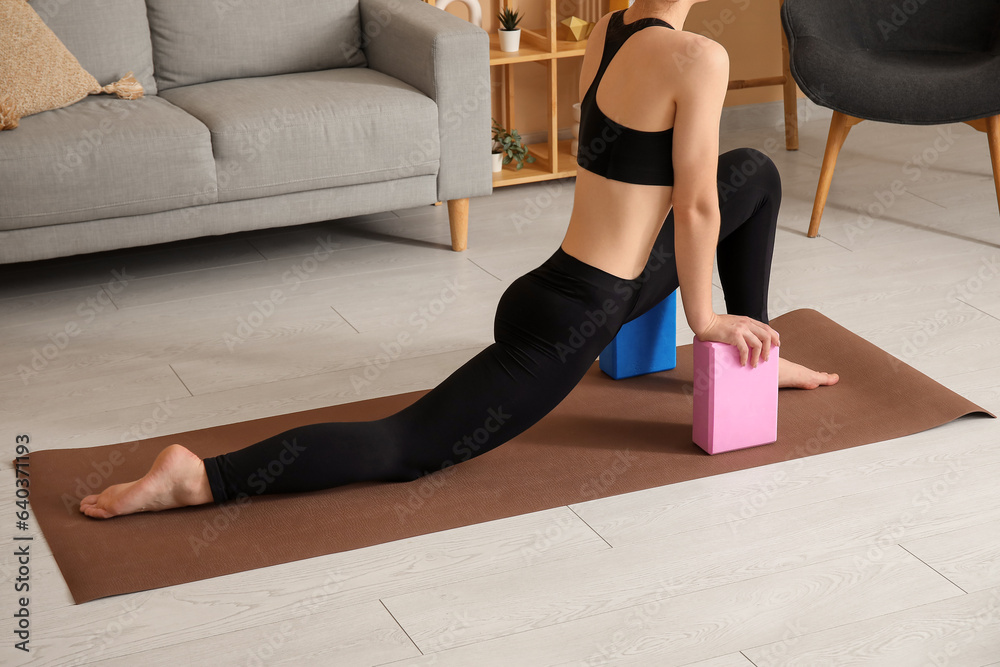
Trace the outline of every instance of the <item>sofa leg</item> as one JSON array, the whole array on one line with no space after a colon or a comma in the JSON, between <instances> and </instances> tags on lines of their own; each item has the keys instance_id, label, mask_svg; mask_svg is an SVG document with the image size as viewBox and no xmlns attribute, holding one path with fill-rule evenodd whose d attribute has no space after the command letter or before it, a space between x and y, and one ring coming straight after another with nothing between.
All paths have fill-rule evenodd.
<instances>
[{"instance_id":1,"label":"sofa leg","mask_svg":"<svg viewBox=\"0 0 1000 667\"><path fill-rule=\"evenodd\" d=\"M468 221L469 199L466 198L447 201L452 244L453 251L464 251L467 247Z\"/></svg>"},{"instance_id":2,"label":"sofa leg","mask_svg":"<svg viewBox=\"0 0 1000 667\"><path fill-rule=\"evenodd\" d=\"M808 232L808 237L813 238L817 236L822 215L830 187L837 158L851 126L863 120L834 110L832 118L818 185Z\"/></svg>"}]
</instances>

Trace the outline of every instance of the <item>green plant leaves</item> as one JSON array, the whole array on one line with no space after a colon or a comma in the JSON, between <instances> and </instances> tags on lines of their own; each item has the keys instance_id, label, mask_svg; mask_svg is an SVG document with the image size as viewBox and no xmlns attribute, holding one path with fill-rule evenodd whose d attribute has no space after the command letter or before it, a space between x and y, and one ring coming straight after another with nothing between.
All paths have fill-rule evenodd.
<instances>
[{"instance_id":1,"label":"green plant leaves","mask_svg":"<svg viewBox=\"0 0 1000 667\"><path fill-rule=\"evenodd\" d=\"M504 166L512 162L517 162L516 169L521 169L525 163L531 163L535 162L535 157L528 154L528 148L523 144L521 136L515 128L509 132L493 119L493 137L494 145L499 148L501 153L505 156L503 162Z\"/></svg>"},{"instance_id":2,"label":"green plant leaves","mask_svg":"<svg viewBox=\"0 0 1000 667\"><path fill-rule=\"evenodd\" d=\"M522 17L519 15L519 11L507 7L497 14L497 17L500 24L500 29L507 30L515 30Z\"/></svg>"}]
</instances>

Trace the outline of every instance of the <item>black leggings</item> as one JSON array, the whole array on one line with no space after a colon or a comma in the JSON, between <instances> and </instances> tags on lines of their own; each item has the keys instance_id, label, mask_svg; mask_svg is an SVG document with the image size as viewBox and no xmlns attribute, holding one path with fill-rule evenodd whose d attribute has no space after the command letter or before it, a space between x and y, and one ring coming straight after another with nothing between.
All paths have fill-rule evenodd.
<instances>
[{"instance_id":1,"label":"black leggings","mask_svg":"<svg viewBox=\"0 0 1000 667\"><path fill-rule=\"evenodd\" d=\"M624 323L643 315L678 287L674 250L674 220L672 211L664 222L643 273L634 280L622 279L577 259L558 248L543 264L513 281L499 300L494 327L494 342L413 403L386 418L361 422L332 422L303 425L275 435L243 449L203 461L216 504L248 495L310 491L363 481L410 481L491 450L526 430L557 406L582 378ZM717 259L728 312L767 322L768 281L781 192L779 174L770 159L759 151L743 148L720 155L718 173L721 222Z\"/></svg>"}]
</instances>

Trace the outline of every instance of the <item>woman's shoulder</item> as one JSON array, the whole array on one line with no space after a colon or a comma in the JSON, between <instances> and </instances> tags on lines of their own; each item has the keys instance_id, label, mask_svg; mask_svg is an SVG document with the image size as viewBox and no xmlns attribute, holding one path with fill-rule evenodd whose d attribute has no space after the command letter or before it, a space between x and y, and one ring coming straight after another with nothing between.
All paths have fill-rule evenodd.
<instances>
[{"instance_id":1,"label":"woman's shoulder","mask_svg":"<svg viewBox=\"0 0 1000 667\"><path fill-rule=\"evenodd\" d=\"M684 31L680 31L679 35L690 43L696 46L698 50L703 51L711 57L728 60L729 59L728 52L722 44L707 36L692 32Z\"/></svg>"},{"instance_id":2,"label":"woman's shoulder","mask_svg":"<svg viewBox=\"0 0 1000 667\"><path fill-rule=\"evenodd\" d=\"M601 36L602 40L607 31L608 25L612 17L615 12L609 12L602 15L595 23L590 32L591 37Z\"/></svg>"},{"instance_id":3,"label":"woman's shoulder","mask_svg":"<svg viewBox=\"0 0 1000 667\"><path fill-rule=\"evenodd\" d=\"M595 23L589 34L587 42L587 49L590 50L594 44L599 44L603 45L610 19L614 12L608 12L601 16Z\"/></svg>"},{"instance_id":4,"label":"woman's shoulder","mask_svg":"<svg viewBox=\"0 0 1000 667\"><path fill-rule=\"evenodd\" d=\"M722 44L706 36L686 31L678 31L674 39L667 43L665 39L660 46L664 51L660 55L660 62L669 63L668 71L695 77L705 77L728 76L730 61L728 52Z\"/></svg>"},{"instance_id":5,"label":"woman's shoulder","mask_svg":"<svg viewBox=\"0 0 1000 667\"><path fill-rule=\"evenodd\" d=\"M693 32L654 25L640 31L633 37L645 43L646 47L662 49L665 56L672 57L676 55L693 59L704 55L711 60L728 60L728 52L722 44L706 36ZM595 33L602 20L606 21L612 14L606 14L595 26Z\"/></svg>"}]
</instances>

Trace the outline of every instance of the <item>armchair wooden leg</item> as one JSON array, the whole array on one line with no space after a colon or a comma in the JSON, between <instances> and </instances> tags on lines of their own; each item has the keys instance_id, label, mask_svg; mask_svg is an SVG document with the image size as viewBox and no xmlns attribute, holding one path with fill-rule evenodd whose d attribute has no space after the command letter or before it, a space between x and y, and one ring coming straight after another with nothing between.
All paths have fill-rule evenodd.
<instances>
[{"instance_id":1,"label":"armchair wooden leg","mask_svg":"<svg viewBox=\"0 0 1000 667\"><path fill-rule=\"evenodd\" d=\"M787 37L782 29L782 55L784 80L783 87L783 95L785 122L785 129L786 151L798 150L799 145L797 109L797 86L790 73L790 57L788 48Z\"/></svg>"},{"instance_id":2,"label":"armchair wooden leg","mask_svg":"<svg viewBox=\"0 0 1000 667\"><path fill-rule=\"evenodd\" d=\"M817 236L823 211L829 191L838 155L851 127L862 120L834 110L832 118L813 209L807 237L813 238Z\"/></svg>"},{"instance_id":3,"label":"armchair wooden leg","mask_svg":"<svg viewBox=\"0 0 1000 667\"><path fill-rule=\"evenodd\" d=\"M977 130L987 134L991 158L992 168L998 201L998 207L1000 207L1000 115L967 121L964 122Z\"/></svg>"},{"instance_id":4,"label":"armchair wooden leg","mask_svg":"<svg viewBox=\"0 0 1000 667\"><path fill-rule=\"evenodd\" d=\"M986 118L987 135L989 144L995 187L997 193L998 203L998 208L1000 208L1000 115Z\"/></svg>"},{"instance_id":5,"label":"armchair wooden leg","mask_svg":"<svg viewBox=\"0 0 1000 667\"><path fill-rule=\"evenodd\" d=\"M452 247L454 251L464 251L467 247L468 221L469 199L466 198L447 201L452 243Z\"/></svg>"}]
</instances>

